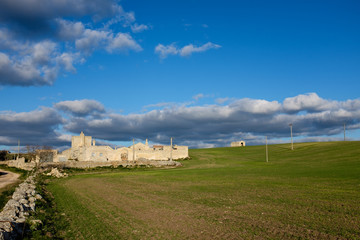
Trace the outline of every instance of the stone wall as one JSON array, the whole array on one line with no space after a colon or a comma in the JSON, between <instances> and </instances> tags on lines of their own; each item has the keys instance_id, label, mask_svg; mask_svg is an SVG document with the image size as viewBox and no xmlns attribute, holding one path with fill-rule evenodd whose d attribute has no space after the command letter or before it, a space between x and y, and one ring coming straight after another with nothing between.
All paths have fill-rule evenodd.
<instances>
[{"instance_id":1,"label":"stone wall","mask_svg":"<svg viewBox=\"0 0 360 240\"><path fill-rule=\"evenodd\" d=\"M14 167L29 171L33 169L36 165L36 163L34 162L25 162L25 157L24 159L23 157L16 160L1 161L0 164L6 165L10 167Z\"/></svg>"},{"instance_id":2,"label":"stone wall","mask_svg":"<svg viewBox=\"0 0 360 240\"><path fill-rule=\"evenodd\" d=\"M152 148L147 151L141 151L135 152L136 158L138 159L143 158L153 160L169 160L172 155L172 159L180 159L187 158L188 156L188 147L186 146L173 146L172 152L171 150L171 146L164 146L161 148Z\"/></svg>"},{"instance_id":3,"label":"stone wall","mask_svg":"<svg viewBox=\"0 0 360 240\"><path fill-rule=\"evenodd\" d=\"M42 163L40 166L45 168L50 167L57 167L78 168L84 168L107 167L116 167L120 166L127 167L146 166L151 167L177 167L182 166L180 162L174 161L162 161L156 160L158 161L143 159L138 159L140 160L130 161L107 161L103 162L97 161L98 162L90 161L74 161L72 160L64 162Z\"/></svg>"},{"instance_id":4,"label":"stone wall","mask_svg":"<svg viewBox=\"0 0 360 240\"><path fill-rule=\"evenodd\" d=\"M35 185L34 176L29 176L25 181L18 186L12 196L12 198L7 203L0 214L0 240L5 239L20 239L23 234L24 225L26 220L26 216L28 216L30 211L35 211L36 201L42 198L35 190L36 186Z\"/></svg>"}]
</instances>

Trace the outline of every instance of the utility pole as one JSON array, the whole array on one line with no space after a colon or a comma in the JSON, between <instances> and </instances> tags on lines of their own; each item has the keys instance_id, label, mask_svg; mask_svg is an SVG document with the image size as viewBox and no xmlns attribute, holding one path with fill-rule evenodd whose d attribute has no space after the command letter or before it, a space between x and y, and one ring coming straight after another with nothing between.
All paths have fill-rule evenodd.
<instances>
[{"instance_id":1,"label":"utility pole","mask_svg":"<svg viewBox=\"0 0 360 240\"><path fill-rule=\"evenodd\" d=\"M133 141L133 162L135 159L135 149L134 138Z\"/></svg>"},{"instance_id":2,"label":"utility pole","mask_svg":"<svg viewBox=\"0 0 360 240\"><path fill-rule=\"evenodd\" d=\"M267 135L266 137L266 162L268 162L268 152L267 139Z\"/></svg>"},{"instance_id":3,"label":"utility pole","mask_svg":"<svg viewBox=\"0 0 360 240\"><path fill-rule=\"evenodd\" d=\"M20 140L18 140L18 157L17 157L19 160L19 154L20 144Z\"/></svg>"},{"instance_id":4,"label":"utility pole","mask_svg":"<svg viewBox=\"0 0 360 240\"><path fill-rule=\"evenodd\" d=\"M293 142L292 129L293 124L291 123L288 125L290 126L291 134L291 150L293 150Z\"/></svg>"},{"instance_id":5,"label":"utility pole","mask_svg":"<svg viewBox=\"0 0 360 240\"><path fill-rule=\"evenodd\" d=\"M346 141L346 135L345 130L346 132L346 128L345 121L343 127L344 125L344 141Z\"/></svg>"},{"instance_id":6,"label":"utility pole","mask_svg":"<svg viewBox=\"0 0 360 240\"><path fill-rule=\"evenodd\" d=\"M172 144L172 136L171 138L171 143L170 148L171 146L170 157L170 161L174 160L172 158L173 145Z\"/></svg>"}]
</instances>

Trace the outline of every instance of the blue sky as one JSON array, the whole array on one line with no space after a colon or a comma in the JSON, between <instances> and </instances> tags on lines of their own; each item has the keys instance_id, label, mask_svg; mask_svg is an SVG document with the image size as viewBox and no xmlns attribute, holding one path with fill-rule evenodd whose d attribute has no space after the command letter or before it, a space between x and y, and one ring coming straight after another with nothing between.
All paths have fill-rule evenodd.
<instances>
[{"instance_id":1,"label":"blue sky","mask_svg":"<svg viewBox=\"0 0 360 240\"><path fill-rule=\"evenodd\" d=\"M158 1L69 0L59 1L50 0L44 5L41 1L3 0L0 4L0 146L7 148L17 144L19 138L24 145L29 144L52 145L59 148L69 145L70 135L77 135L81 130L102 142L125 145L133 138L143 142L148 137L152 143L166 143L172 135L179 144L186 144L192 147L204 147L227 146L232 140L244 140L251 144L262 144L265 136L269 136L272 142L286 142L289 134L288 123L293 122L297 141L342 140L341 126L345 122L348 127L348 139L359 140L360 116L359 82L360 70L360 3L356 1Z\"/></svg>"}]
</instances>

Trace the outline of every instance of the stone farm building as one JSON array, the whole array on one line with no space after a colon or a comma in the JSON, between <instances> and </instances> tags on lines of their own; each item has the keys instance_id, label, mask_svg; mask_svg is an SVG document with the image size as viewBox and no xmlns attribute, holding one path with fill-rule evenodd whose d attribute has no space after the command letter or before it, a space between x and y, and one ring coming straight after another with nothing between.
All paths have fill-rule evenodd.
<instances>
[{"instance_id":1,"label":"stone farm building","mask_svg":"<svg viewBox=\"0 0 360 240\"><path fill-rule=\"evenodd\" d=\"M83 132L81 132L80 136L72 136L71 148L64 151L59 154L54 155L53 160L55 162L64 162L69 160L97 162L116 161L132 161L145 159L150 160L161 160L180 159L188 157L188 146L182 146L172 145L174 146L156 145L149 147L147 139L145 144L141 143L137 143L129 147L113 148L109 146L97 146L91 136L85 136Z\"/></svg>"},{"instance_id":2,"label":"stone farm building","mask_svg":"<svg viewBox=\"0 0 360 240\"><path fill-rule=\"evenodd\" d=\"M235 142L231 142L231 147L238 147L245 146L245 141L239 141Z\"/></svg>"}]
</instances>

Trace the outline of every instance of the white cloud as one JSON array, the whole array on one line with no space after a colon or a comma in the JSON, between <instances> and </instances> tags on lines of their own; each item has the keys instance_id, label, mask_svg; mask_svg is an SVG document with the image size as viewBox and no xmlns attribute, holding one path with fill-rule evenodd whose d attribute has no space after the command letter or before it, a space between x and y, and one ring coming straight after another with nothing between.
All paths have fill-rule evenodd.
<instances>
[{"instance_id":1,"label":"white cloud","mask_svg":"<svg viewBox=\"0 0 360 240\"><path fill-rule=\"evenodd\" d=\"M200 99L205 97L204 94L200 93L194 96L193 97L194 100L198 101Z\"/></svg>"},{"instance_id":2,"label":"white cloud","mask_svg":"<svg viewBox=\"0 0 360 240\"><path fill-rule=\"evenodd\" d=\"M140 25L136 23L132 25L131 24L131 29L133 33L137 33L142 32L148 30L149 30L149 26L144 24L140 24Z\"/></svg>"},{"instance_id":3,"label":"white cloud","mask_svg":"<svg viewBox=\"0 0 360 240\"><path fill-rule=\"evenodd\" d=\"M104 49L110 53L117 51L125 51L129 50L140 51L142 50L141 46L127 33L118 33L115 37L112 32L104 30L99 31L95 30L86 29L82 37L82 38L76 40L75 44L77 49L87 54L91 53L97 49Z\"/></svg>"},{"instance_id":4,"label":"white cloud","mask_svg":"<svg viewBox=\"0 0 360 240\"><path fill-rule=\"evenodd\" d=\"M193 44L189 44L189 45L183 47L179 52L180 56L189 56L193 54L191 53L198 52L203 52L212 49L217 49L221 47L222 46L209 42L199 47L194 46Z\"/></svg>"},{"instance_id":5,"label":"white cloud","mask_svg":"<svg viewBox=\"0 0 360 240\"><path fill-rule=\"evenodd\" d=\"M159 54L160 58L164 59L168 57L166 56L173 55L177 55L178 53L179 52L174 43L166 46L161 44L158 44L155 48L155 53Z\"/></svg>"},{"instance_id":6,"label":"white cloud","mask_svg":"<svg viewBox=\"0 0 360 240\"><path fill-rule=\"evenodd\" d=\"M55 51L56 45L54 42L48 41L44 41L35 44L32 49L32 58L35 64L44 65L48 65L52 58L52 55L56 54Z\"/></svg>"},{"instance_id":7,"label":"white cloud","mask_svg":"<svg viewBox=\"0 0 360 240\"><path fill-rule=\"evenodd\" d=\"M104 24L104 29L109 29L112 25L120 23L122 23L123 28L124 27L128 27L129 26L136 21L135 15L134 12L124 12L121 7L119 6L121 9L119 12L121 14L117 14L114 18L112 18Z\"/></svg>"},{"instance_id":8,"label":"white cloud","mask_svg":"<svg viewBox=\"0 0 360 240\"><path fill-rule=\"evenodd\" d=\"M284 100L283 105L285 111L293 112L304 111L320 111L325 109L329 109L333 107L334 107L335 102L325 100L321 98L315 93L310 93L306 94L302 94L295 97L287 98Z\"/></svg>"},{"instance_id":9,"label":"white cloud","mask_svg":"<svg viewBox=\"0 0 360 240\"><path fill-rule=\"evenodd\" d=\"M170 55L178 55L183 57L187 57L191 55L196 52L203 52L207 51L211 49L217 49L221 47L222 46L209 42L199 47L197 47L192 44L187 45L181 48L177 48L175 44L175 43L166 46L161 44L158 44L155 48L155 53L159 54L160 58L163 59L167 58Z\"/></svg>"},{"instance_id":10,"label":"white cloud","mask_svg":"<svg viewBox=\"0 0 360 240\"><path fill-rule=\"evenodd\" d=\"M67 53L62 53L57 59L59 64L63 66L65 70L69 71L70 72L76 72L76 70L74 66L73 65L75 61L79 58L79 54Z\"/></svg>"},{"instance_id":11,"label":"white cloud","mask_svg":"<svg viewBox=\"0 0 360 240\"><path fill-rule=\"evenodd\" d=\"M75 43L76 48L88 54L92 53L96 48L106 46L108 41L110 37L110 32L106 31L100 31L96 30L86 29L82 37L76 40Z\"/></svg>"},{"instance_id":12,"label":"white cloud","mask_svg":"<svg viewBox=\"0 0 360 240\"><path fill-rule=\"evenodd\" d=\"M108 52L121 51L125 51L129 49L136 51L141 51L142 49L141 47L129 34L125 33L118 33L115 37L111 37L109 40L110 43L109 44L107 48L106 48Z\"/></svg>"},{"instance_id":13,"label":"white cloud","mask_svg":"<svg viewBox=\"0 0 360 240\"><path fill-rule=\"evenodd\" d=\"M229 101L229 98L217 98L216 101L216 103L220 104L224 104L225 102Z\"/></svg>"},{"instance_id":14,"label":"white cloud","mask_svg":"<svg viewBox=\"0 0 360 240\"><path fill-rule=\"evenodd\" d=\"M234 102L229 105L240 111L249 113L258 114L268 114L272 113L277 112L281 109L281 104L276 101L268 102L270 101L256 99L252 99L244 98L246 99L241 99Z\"/></svg>"},{"instance_id":15,"label":"white cloud","mask_svg":"<svg viewBox=\"0 0 360 240\"><path fill-rule=\"evenodd\" d=\"M360 113L360 99L356 99L352 100L348 100L344 102L341 102L340 105L341 107L350 111L356 111Z\"/></svg>"}]
</instances>

